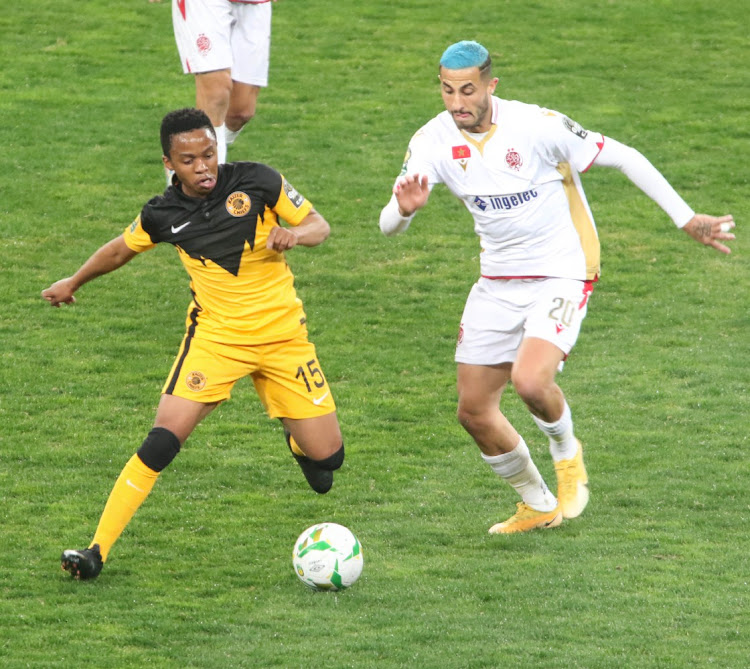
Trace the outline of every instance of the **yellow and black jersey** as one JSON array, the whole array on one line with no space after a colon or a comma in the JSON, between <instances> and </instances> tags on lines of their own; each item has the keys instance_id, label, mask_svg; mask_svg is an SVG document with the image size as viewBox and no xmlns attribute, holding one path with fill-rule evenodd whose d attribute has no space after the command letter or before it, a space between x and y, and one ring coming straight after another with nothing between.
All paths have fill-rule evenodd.
<instances>
[{"instance_id":1,"label":"yellow and black jersey","mask_svg":"<svg viewBox=\"0 0 750 669\"><path fill-rule=\"evenodd\" d=\"M186 323L189 332L197 338L231 344L252 345L289 340L305 329L305 314L294 288L293 277L283 253L265 248L269 232L282 219L291 225L299 225L312 208L311 203L301 195L273 168L259 163L239 162L220 165L216 186L206 199L187 197L177 185L170 186L163 195L151 199L124 233L124 241L131 250L142 253L163 241L174 245L189 275L193 299L189 306Z\"/></svg>"}]
</instances>

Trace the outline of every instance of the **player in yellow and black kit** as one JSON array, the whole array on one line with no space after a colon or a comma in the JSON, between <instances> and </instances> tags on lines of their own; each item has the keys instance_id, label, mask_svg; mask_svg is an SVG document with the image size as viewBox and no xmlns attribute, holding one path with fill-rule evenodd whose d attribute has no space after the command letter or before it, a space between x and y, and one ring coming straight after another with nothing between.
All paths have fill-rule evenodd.
<instances>
[{"instance_id":1,"label":"player in yellow and black kit","mask_svg":"<svg viewBox=\"0 0 750 669\"><path fill-rule=\"evenodd\" d=\"M246 162L218 165L215 133L208 117L197 109L181 109L166 115L161 124L161 139L164 165L175 172L173 183L163 194L150 200L126 231L97 250L73 276L58 281L41 293L52 306L75 302L74 293L86 282L120 267L140 253L163 241L174 245L191 279L192 300L188 308L185 336L162 392L153 427L135 455L127 462L111 493L89 548L62 552L62 567L79 579L98 576L112 546L152 488L161 471L171 462L193 430L220 402L228 398L237 379L250 375L269 416L282 420L288 445L314 491L325 494L332 486L333 472L343 464L344 449L333 397L307 333L305 314L283 253L297 245L315 246L327 239L330 229L326 220L275 170L263 164ZM281 218L291 227L278 225Z\"/></svg>"}]
</instances>

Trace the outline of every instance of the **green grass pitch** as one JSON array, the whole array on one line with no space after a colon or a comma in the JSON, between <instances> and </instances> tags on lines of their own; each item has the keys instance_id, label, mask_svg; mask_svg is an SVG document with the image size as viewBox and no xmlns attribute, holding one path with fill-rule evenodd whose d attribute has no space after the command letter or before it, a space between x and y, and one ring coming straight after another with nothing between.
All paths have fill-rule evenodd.
<instances>
[{"instance_id":1,"label":"green grass pitch","mask_svg":"<svg viewBox=\"0 0 750 669\"><path fill-rule=\"evenodd\" d=\"M279 169L330 220L334 232L323 247L289 252L314 339L339 406L348 457L329 496L310 492L285 446L279 425L264 416L250 383L240 383L231 399L198 428L116 545L98 581L76 583L58 569L61 549L86 545L117 474L150 428L160 388L181 339L189 290L174 250L162 247L80 290L76 306L53 311L39 293L120 232L163 184L157 124L168 110L193 103L193 81L181 74L172 35L169 3L36 0L5 3L0 16L0 148L0 281L2 286L0 414L0 666L198 669L217 667L481 669L552 667L661 669L747 666L750 631L749 372L748 161L750 157L747 0L730 3L661 0L496 2L279 0L274 7L270 86L261 93L257 116L231 149L230 158L264 161ZM568 396L587 459L593 497L584 515L551 532L489 537L486 528L511 514L515 495L491 473L455 419L454 340L464 299L478 271L478 245L466 212L441 189L403 237L385 239L376 223L413 131L441 110L436 63L444 47L459 39L478 39L493 52L501 96L542 104L643 151L698 212L735 215L738 237L728 258L698 246L619 173L596 168L583 179L602 239L603 271L579 340L559 381ZM366 567L357 585L342 593L313 593L299 582L290 566L293 541L305 527L326 520L350 526L362 543ZM555 478L545 442L512 390L503 404L550 482Z\"/></svg>"}]
</instances>

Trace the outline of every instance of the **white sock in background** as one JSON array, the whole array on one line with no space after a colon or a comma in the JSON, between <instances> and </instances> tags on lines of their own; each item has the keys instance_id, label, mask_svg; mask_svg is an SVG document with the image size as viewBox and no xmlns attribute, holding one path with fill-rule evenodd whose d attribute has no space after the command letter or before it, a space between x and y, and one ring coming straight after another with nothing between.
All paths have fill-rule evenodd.
<instances>
[{"instance_id":1,"label":"white sock in background","mask_svg":"<svg viewBox=\"0 0 750 669\"><path fill-rule=\"evenodd\" d=\"M242 130L242 127L238 130L235 131L231 130L225 126L225 131L224 129L225 136L225 140L227 148L233 144L235 140Z\"/></svg>"},{"instance_id":2,"label":"white sock in background","mask_svg":"<svg viewBox=\"0 0 750 669\"><path fill-rule=\"evenodd\" d=\"M225 133L225 125L222 125L214 128L216 135L217 143L217 147L218 159L220 165L226 162L227 152L227 147Z\"/></svg>"}]
</instances>

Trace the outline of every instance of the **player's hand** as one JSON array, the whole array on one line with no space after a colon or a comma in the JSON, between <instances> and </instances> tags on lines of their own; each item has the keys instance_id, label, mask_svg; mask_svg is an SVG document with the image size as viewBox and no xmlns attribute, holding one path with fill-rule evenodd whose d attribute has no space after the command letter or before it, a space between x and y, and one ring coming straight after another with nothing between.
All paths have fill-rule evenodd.
<instances>
[{"instance_id":1,"label":"player's hand","mask_svg":"<svg viewBox=\"0 0 750 669\"><path fill-rule=\"evenodd\" d=\"M58 307L63 303L68 304L76 303L73 294L76 288L71 278L65 278L54 283L48 288L42 291L41 296L50 303L51 306Z\"/></svg>"},{"instance_id":2,"label":"player's hand","mask_svg":"<svg viewBox=\"0 0 750 669\"><path fill-rule=\"evenodd\" d=\"M725 240L729 241L735 239L735 235L730 232L735 226L732 215L717 217L701 214L696 214L682 229L697 241L705 245L710 246L723 253L727 254L731 253L731 249L720 242L720 240Z\"/></svg>"},{"instance_id":3,"label":"player's hand","mask_svg":"<svg viewBox=\"0 0 750 669\"><path fill-rule=\"evenodd\" d=\"M414 175L407 175L398 179L393 189L393 192L397 200L400 212L403 217L409 217L426 204L430 193L428 185L428 180L427 176Z\"/></svg>"},{"instance_id":4,"label":"player's hand","mask_svg":"<svg viewBox=\"0 0 750 669\"><path fill-rule=\"evenodd\" d=\"M298 237L295 231L288 228L278 226L274 226L271 230L268 236L266 247L268 249L272 249L281 252L291 249L298 244Z\"/></svg>"}]
</instances>

